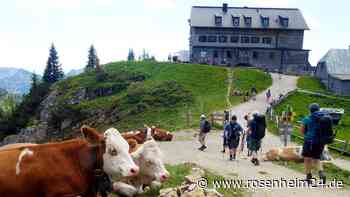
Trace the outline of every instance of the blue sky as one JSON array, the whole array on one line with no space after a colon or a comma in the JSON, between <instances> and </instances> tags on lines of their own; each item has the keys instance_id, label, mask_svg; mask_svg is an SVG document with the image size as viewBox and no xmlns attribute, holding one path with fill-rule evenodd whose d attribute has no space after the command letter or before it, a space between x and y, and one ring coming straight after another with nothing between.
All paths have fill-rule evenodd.
<instances>
[{"instance_id":1,"label":"blue sky","mask_svg":"<svg viewBox=\"0 0 350 197\"><path fill-rule=\"evenodd\" d=\"M311 64L315 65L320 58L331 48L347 48L350 44L350 27L349 23L350 15L350 1L346 0L326 1L322 0L238 0L232 1L210 0L84 0L0 0L0 67L19 67L41 74L45 66L51 41L55 43L64 71L72 69L81 68L86 64L88 47L94 43L102 63L125 59L129 48L133 48L138 56L144 47L159 60L164 60L170 52L188 48L189 27L187 20L190 15L190 9L192 5L221 5L225 1L231 6L294 7L301 9L311 30L305 33L304 49L312 49L310 60Z\"/></svg>"}]
</instances>

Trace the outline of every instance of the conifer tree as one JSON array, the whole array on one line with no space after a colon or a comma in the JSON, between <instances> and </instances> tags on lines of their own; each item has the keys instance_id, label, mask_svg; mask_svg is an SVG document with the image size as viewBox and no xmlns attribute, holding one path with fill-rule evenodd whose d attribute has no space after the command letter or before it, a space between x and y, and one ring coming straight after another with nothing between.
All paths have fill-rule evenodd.
<instances>
[{"instance_id":1,"label":"conifer tree","mask_svg":"<svg viewBox=\"0 0 350 197\"><path fill-rule=\"evenodd\" d=\"M96 68L98 59L96 50L95 49L93 45L92 44L88 52L88 62L85 68L86 71L91 70L95 68Z\"/></svg>"},{"instance_id":2,"label":"conifer tree","mask_svg":"<svg viewBox=\"0 0 350 197\"><path fill-rule=\"evenodd\" d=\"M127 60L130 61L134 61L135 59L135 55L133 49L129 49L128 57Z\"/></svg>"},{"instance_id":3,"label":"conifer tree","mask_svg":"<svg viewBox=\"0 0 350 197\"><path fill-rule=\"evenodd\" d=\"M43 81L50 84L54 83L62 79L63 79L64 75L60 64L59 63L58 55L56 50L54 44L52 44L50 49L49 56L46 67L44 73L43 77Z\"/></svg>"}]
</instances>

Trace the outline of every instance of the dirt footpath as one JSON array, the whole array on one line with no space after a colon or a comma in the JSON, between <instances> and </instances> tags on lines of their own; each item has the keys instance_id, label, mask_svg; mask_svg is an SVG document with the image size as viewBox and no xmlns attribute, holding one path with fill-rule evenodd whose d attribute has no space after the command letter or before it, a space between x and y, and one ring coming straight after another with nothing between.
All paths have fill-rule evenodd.
<instances>
[{"instance_id":1,"label":"dirt footpath","mask_svg":"<svg viewBox=\"0 0 350 197\"><path fill-rule=\"evenodd\" d=\"M295 179L304 179L304 175L300 173L282 166L276 165L270 162L261 162L261 166L255 167L246 156L246 152L239 155L237 161L228 161L228 156L221 153L222 145L222 141L221 132L212 132L208 137L208 149L204 152L198 151L199 144L193 134L197 131L184 131L176 133L177 140L170 142L159 143L164 154L164 159L166 163L173 164L177 164L185 162L193 162L213 171L228 178L238 177L238 179L248 180L253 179L279 179L283 178L288 180ZM312 188L274 188L272 189L264 189L248 190L253 197L289 197L293 196L297 197L301 196L314 197L322 196L333 197L350 197L350 190L346 189ZM243 116L247 111L252 111L257 110L261 112L265 112L267 105L265 99L265 91L257 96L257 101L252 101L236 106L230 110L239 117L239 121L242 122ZM284 94L291 90L295 89L297 78L292 76L283 76L281 80L278 79L278 75L273 74L273 85L270 87L273 97L278 97L280 93ZM279 138L271 134L267 133L262 145L263 152L272 147L281 146Z\"/></svg>"}]
</instances>

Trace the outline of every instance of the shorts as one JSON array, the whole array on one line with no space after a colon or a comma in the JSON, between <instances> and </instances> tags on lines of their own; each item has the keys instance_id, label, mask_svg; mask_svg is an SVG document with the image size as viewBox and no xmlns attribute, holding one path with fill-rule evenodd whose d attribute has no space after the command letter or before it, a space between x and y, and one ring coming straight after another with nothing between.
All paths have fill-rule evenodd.
<instances>
[{"instance_id":1,"label":"shorts","mask_svg":"<svg viewBox=\"0 0 350 197\"><path fill-rule=\"evenodd\" d=\"M322 144L317 143L313 143L312 141L305 140L304 143L302 152L302 156L305 157L309 157L315 159L320 159L324 149L324 145Z\"/></svg>"},{"instance_id":2,"label":"shorts","mask_svg":"<svg viewBox=\"0 0 350 197\"><path fill-rule=\"evenodd\" d=\"M250 138L248 142L248 149L252 151L258 151L260 149L261 145L261 140L253 139L255 138Z\"/></svg>"},{"instance_id":3,"label":"shorts","mask_svg":"<svg viewBox=\"0 0 350 197\"><path fill-rule=\"evenodd\" d=\"M236 149L237 148L239 144L240 138L239 137L237 138L233 138L228 140L228 143L229 149Z\"/></svg>"}]
</instances>

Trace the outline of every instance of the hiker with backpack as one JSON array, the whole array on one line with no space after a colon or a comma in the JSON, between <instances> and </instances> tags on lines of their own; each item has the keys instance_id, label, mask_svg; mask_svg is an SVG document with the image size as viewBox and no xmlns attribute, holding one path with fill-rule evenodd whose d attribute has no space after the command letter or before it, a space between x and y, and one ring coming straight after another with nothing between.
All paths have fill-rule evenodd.
<instances>
[{"instance_id":1,"label":"hiker with backpack","mask_svg":"<svg viewBox=\"0 0 350 197\"><path fill-rule=\"evenodd\" d=\"M266 120L265 115L261 114L258 113L260 112L254 112L253 114L253 118L250 122L248 128L248 132L250 133L250 137L248 145L249 148L252 152L252 158L251 162L255 165L258 166L259 164L258 155L258 151L261 147L261 143L263 138L265 137L266 129Z\"/></svg>"},{"instance_id":2,"label":"hiker with backpack","mask_svg":"<svg viewBox=\"0 0 350 197\"><path fill-rule=\"evenodd\" d=\"M304 158L304 164L306 176L306 179L310 184L313 178L312 175L312 171L313 165L317 167L319 175L320 180L324 183L326 182L326 176L324 172L322 164L320 163L320 159L323 151L326 144L332 143L336 135L333 131L332 119L330 115L324 112L321 112L319 104L314 103L309 106L310 115L303 119L302 123L301 132L304 136L304 142L303 147L302 154Z\"/></svg>"},{"instance_id":3,"label":"hiker with backpack","mask_svg":"<svg viewBox=\"0 0 350 197\"><path fill-rule=\"evenodd\" d=\"M252 100L253 98L254 102L256 100L257 90L255 86L254 85L251 89Z\"/></svg>"},{"instance_id":4,"label":"hiker with backpack","mask_svg":"<svg viewBox=\"0 0 350 197\"><path fill-rule=\"evenodd\" d=\"M209 132L210 132L211 128L211 126L208 120L206 120L206 117L203 113L200 118L200 126L199 139L198 139L201 145L200 149L199 147L198 149L202 151L203 151L207 148L206 143L206 137Z\"/></svg>"},{"instance_id":5,"label":"hiker with backpack","mask_svg":"<svg viewBox=\"0 0 350 197\"><path fill-rule=\"evenodd\" d=\"M270 103L272 94L271 95L271 91L269 88L268 91L266 93L266 99L267 103Z\"/></svg>"},{"instance_id":6,"label":"hiker with backpack","mask_svg":"<svg viewBox=\"0 0 350 197\"><path fill-rule=\"evenodd\" d=\"M224 130L227 132L224 132L228 135L226 136L228 147L229 145L230 153L230 161L235 160L236 158L237 147L239 146L240 138L241 133L242 135L243 129L240 124L237 123L237 118L234 114L231 118L231 121L226 124Z\"/></svg>"}]
</instances>

